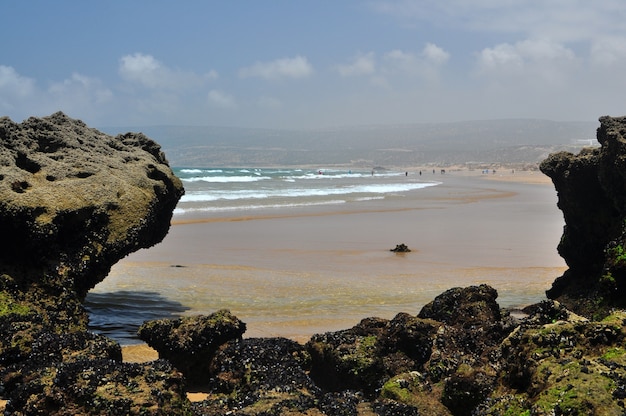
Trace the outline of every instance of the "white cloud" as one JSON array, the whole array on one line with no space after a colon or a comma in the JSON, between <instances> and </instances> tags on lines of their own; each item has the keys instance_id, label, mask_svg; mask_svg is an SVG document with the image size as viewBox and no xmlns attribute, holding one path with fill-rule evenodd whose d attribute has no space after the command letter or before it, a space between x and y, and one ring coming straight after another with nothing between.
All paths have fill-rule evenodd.
<instances>
[{"instance_id":1,"label":"white cloud","mask_svg":"<svg viewBox=\"0 0 626 416\"><path fill-rule=\"evenodd\" d=\"M437 27L455 27L485 33L503 33L516 34L523 38L549 38L559 42L574 42L591 40L608 33L623 33L626 29L623 23L626 12L626 3L622 0L603 0L599 1L579 0L542 1L536 0L448 0L444 1L430 0L376 0L370 3L375 11L392 16L403 22L417 24L424 22Z\"/></svg>"},{"instance_id":2,"label":"white cloud","mask_svg":"<svg viewBox=\"0 0 626 416\"><path fill-rule=\"evenodd\" d=\"M426 58L426 60L434 64L439 65L446 63L450 59L450 54L441 48L432 43L428 43L425 47L422 52L422 56Z\"/></svg>"},{"instance_id":3,"label":"white cloud","mask_svg":"<svg viewBox=\"0 0 626 416\"><path fill-rule=\"evenodd\" d=\"M30 78L22 76L16 72L14 68L9 66L0 65L0 95L4 97L24 98L32 95L35 91L35 81Z\"/></svg>"},{"instance_id":4,"label":"white cloud","mask_svg":"<svg viewBox=\"0 0 626 416\"><path fill-rule=\"evenodd\" d=\"M405 52L401 50L393 50L387 53L386 53L384 57L387 62L393 62L397 66L406 70L410 70L411 68L416 66L418 62L418 58L414 54L409 52Z\"/></svg>"},{"instance_id":5,"label":"white cloud","mask_svg":"<svg viewBox=\"0 0 626 416\"><path fill-rule=\"evenodd\" d=\"M447 62L450 56L448 52L437 46L428 42L420 54L398 50L393 50L384 55L385 65L384 72L399 72L432 80L438 76L438 68Z\"/></svg>"},{"instance_id":6,"label":"white cloud","mask_svg":"<svg viewBox=\"0 0 626 416\"><path fill-rule=\"evenodd\" d=\"M591 52L591 58L592 64L604 67L609 67L626 63L626 37L616 37L612 36L599 39L592 45Z\"/></svg>"},{"instance_id":7,"label":"white cloud","mask_svg":"<svg viewBox=\"0 0 626 416\"><path fill-rule=\"evenodd\" d=\"M338 71L342 76L367 75L374 73L376 69L375 57L373 52L370 52L366 54L361 54L355 57L349 64L344 64L336 66Z\"/></svg>"},{"instance_id":8,"label":"white cloud","mask_svg":"<svg viewBox=\"0 0 626 416\"><path fill-rule=\"evenodd\" d=\"M272 80L284 78L306 78L313 74L313 68L306 58L307 57L297 56L293 58L283 58L268 62L258 62L249 67L243 68L239 71L239 76L243 78L248 78L257 77Z\"/></svg>"},{"instance_id":9,"label":"white cloud","mask_svg":"<svg viewBox=\"0 0 626 416\"><path fill-rule=\"evenodd\" d=\"M212 106L224 109L232 109L237 108L237 103L233 97L223 92L216 90L211 90L208 94L208 101Z\"/></svg>"},{"instance_id":10,"label":"white cloud","mask_svg":"<svg viewBox=\"0 0 626 416\"><path fill-rule=\"evenodd\" d=\"M197 87L203 85L206 81L218 78L217 72L213 70L201 75L192 72L169 68L150 55L135 53L135 54L123 56L120 60L119 73L125 80L138 83L148 88L161 89L185 89Z\"/></svg>"},{"instance_id":11,"label":"white cloud","mask_svg":"<svg viewBox=\"0 0 626 416\"><path fill-rule=\"evenodd\" d=\"M80 103L84 104L88 102L99 104L109 101L114 96L111 90L102 86L100 80L82 75L74 72L71 77L59 83L52 83L48 89L48 92L55 97L73 105Z\"/></svg>"},{"instance_id":12,"label":"white cloud","mask_svg":"<svg viewBox=\"0 0 626 416\"><path fill-rule=\"evenodd\" d=\"M578 60L574 52L561 44L545 40L525 40L513 44L503 43L491 48L484 48L478 56L478 73L489 77L498 76L512 76L527 79L545 80L557 83L563 83L567 77L578 65Z\"/></svg>"},{"instance_id":13,"label":"white cloud","mask_svg":"<svg viewBox=\"0 0 626 416\"><path fill-rule=\"evenodd\" d=\"M523 59L514 45L508 44L501 44L491 48L486 48L481 51L479 58L479 65L483 71L494 70L500 67L506 67L520 69L523 67Z\"/></svg>"}]
</instances>

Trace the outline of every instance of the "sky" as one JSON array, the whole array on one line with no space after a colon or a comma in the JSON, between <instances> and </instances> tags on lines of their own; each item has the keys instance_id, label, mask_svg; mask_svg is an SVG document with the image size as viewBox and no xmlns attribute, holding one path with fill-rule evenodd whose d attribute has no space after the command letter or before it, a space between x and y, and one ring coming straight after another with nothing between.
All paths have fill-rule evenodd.
<instances>
[{"instance_id":1,"label":"sky","mask_svg":"<svg viewBox=\"0 0 626 416\"><path fill-rule=\"evenodd\" d=\"M149 0L2 0L0 75L0 114L19 122L31 116L46 116L59 110L92 126L207 125L264 128L301 129L380 124L397 124L523 118L534 118L561 121L596 121L600 115L626 116L626 0L291 0L183 0L179 1Z\"/></svg>"}]
</instances>

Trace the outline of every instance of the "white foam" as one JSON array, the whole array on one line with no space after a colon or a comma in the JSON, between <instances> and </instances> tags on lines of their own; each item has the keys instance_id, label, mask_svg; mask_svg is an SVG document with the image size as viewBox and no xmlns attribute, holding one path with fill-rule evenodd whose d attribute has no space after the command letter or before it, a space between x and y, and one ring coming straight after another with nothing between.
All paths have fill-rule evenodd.
<instances>
[{"instance_id":1,"label":"white foam","mask_svg":"<svg viewBox=\"0 0 626 416\"><path fill-rule=\"evenodd\" d=\"M328 205L345 204L346 200L330 200L326 201L320 201L312 203L285 203L261 205L257 204L233 206L208 206L188 208L182 208L178 207L173 211L174 215L182 215L197 212L222 212L227 211L250 210L272 208L270 209L281 208L286 208L310 206Z\"/></svg>"},{"instance_id":2,"label":"white foam","mask_svg":"<svg viewBox=\"0 0 626 416\"><path fill-rule=\"evenodd\" d=\"M431 183L382 184L369 184L338 187L293 188L266 190L254 189L247 190L199 191L191 191L182 196L180 202L206 202L222 200L262 199L271 198L291 198L314 197L335 196L355 194L386 194L407 192L413 190L425 188L439 184L431 181Z\"/></svg>"},{"instance_id":3,"label":"white foam","mask_svg":"<svg viewBox=\"0 0 626 416\"><path fill-rule=\"evenodd\" d=\"M220 173L224 172L220 169L199 169L195 168L193 169L188 168L184 169L181 169L180 172L183 173L191 174L204 173Z\"/></svg>"},{"instance_id":4,"label":"white foam","mask_svg":"<svg viewBox=\"0 0 626 416\"><path fill-rule=\"evenodd\" d=\"M200 177L186 178L180 179L184 182L197 182L199 181L211 183L224 183L247 182L254 182L262 180L270 179L269 177L261 176L204 176Z\"/></svg>"}]
</instances>

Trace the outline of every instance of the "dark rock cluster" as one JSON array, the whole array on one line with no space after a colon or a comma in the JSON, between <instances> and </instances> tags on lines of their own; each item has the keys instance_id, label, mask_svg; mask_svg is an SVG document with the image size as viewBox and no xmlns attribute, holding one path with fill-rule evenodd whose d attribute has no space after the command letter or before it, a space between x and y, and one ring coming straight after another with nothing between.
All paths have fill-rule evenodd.
<instances>
[{"instance_id":1,"label":"dark rock cluster","mask_svg":"<svg viewBox=\"0 0 626 416\"><path fill-rule=\"evenodd\" d=\"M597 138L601 148L585 149L577 154L562 152L550 155L540 166L541 171L551 178L558 193L558 206L563 212L565 227L558 251L570 268L555 281L547 294L549 298L558 300L572 310L585 316L599 318L608 314L613 307L626 308L626 117L606 117L600 117L600 126L597 131Z\"/></svg>"},{"instance_id":2,"label":"dark rock cluster","mask_svg":"<svg viewBox=\"0 0 626 416\"><path fill-rule=\"evenodd\" d=\"M191 404L192 414L207 415L488 415L623 414L626 410L626 350L623 346L626 333L626 312L617 312L601 322L588 320L569 311L557 302L547 300L528 307L515 318L496 304L497 292L487 285L449 289L423 307L417 316L402 312L392 319L366 318L351 329L315 335L304 345L282 338L240 338L237 331L241 324L226 311L220 311L209 317L188 318L186 325L196 322L198 329L195 336L184 335L187 356L203 351L206 337L200 335L222 318L224 324L218 332L234 334L221 346L192 372L195 382L208 393L207 399ZM171 335L159 331L164 322L154 325L146 324L141 335L160 351L168 352Z\"/></svg>"}]
</instances>

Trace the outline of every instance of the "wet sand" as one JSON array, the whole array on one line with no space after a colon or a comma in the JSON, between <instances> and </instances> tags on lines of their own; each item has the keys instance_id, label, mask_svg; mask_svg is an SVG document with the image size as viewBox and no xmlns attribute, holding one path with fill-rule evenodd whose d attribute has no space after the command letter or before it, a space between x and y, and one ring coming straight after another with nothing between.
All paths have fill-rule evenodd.
<instances>
[{"instance_id":1,"label":"wet sand","mask_svg":"<svg viewBox=\"0 0 626 416\"><path fill-rule=\"evenodd\" d=\"M155 247L132 254L114 267L111 274L94 291L140 290L158 292L169 300L190 307L188 314L209 313L221 308L228 308L247 324L246 336L283 336L303 342L315 333L349 328L367 316L391 318L400 311L417 314L423 305L445 290L453 287L487 283L498 289L500 306L523 306L545 298L544 292L565 269L565 264L555 251L563 228L563 216L556 206L556 193L548 178L537 172L511 172L483 175L479 172L456 171L423 175L423 179L441 181L440 185L380 200L351 204L280 210L212 214L208 217L176 218L166 239ZM413 251L399 255L388 250L402 242Z\"/></svg>"}]
</instances>

